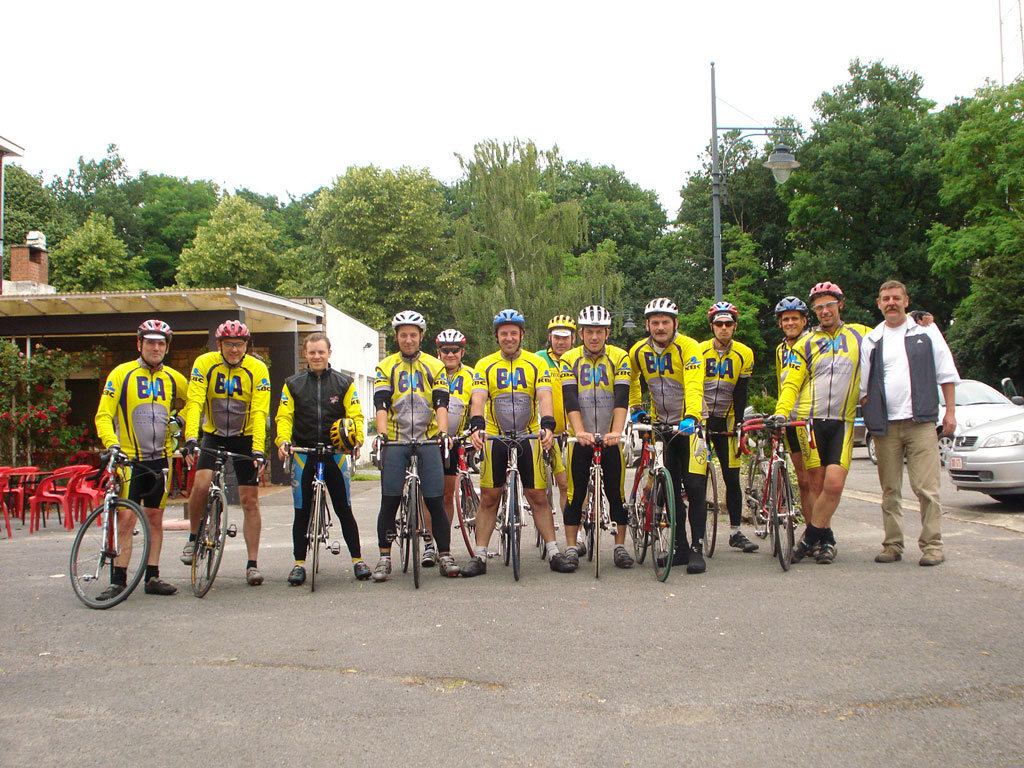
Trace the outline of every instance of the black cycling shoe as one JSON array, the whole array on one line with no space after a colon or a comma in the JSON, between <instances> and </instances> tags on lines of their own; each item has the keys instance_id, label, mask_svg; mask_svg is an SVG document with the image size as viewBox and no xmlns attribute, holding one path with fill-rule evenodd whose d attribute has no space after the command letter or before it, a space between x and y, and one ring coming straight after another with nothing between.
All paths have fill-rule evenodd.
<instances>
[{"instance_id":1,"label":"black cycling shoe","mask_svg":"<svg viewBox=\"0 0 1024 768\"><path fill-rule=\"evenodd\" d=\"M472 557L467 565L461 567L461 572L462 576L467 578L486 574L487 568L487 564L485 559L478 557Z\"/></svg>"},{"instance_id":2,"label":"black cycling shoe","mask_svg":"<svg viewBox=\"0 0 1024 768\"><path fill-rule=\"evenodd\" d=\"M116 584L112 584L97 597L96 600L101 602L110 600L118 596L126 589L126 585Z\"/></svg>"},{"instance_id":3,"label":"black cycling shoe","mask_svg":"<svg viewBox=\"0 0 1024 768\"><path fill-rule=\"evenodd\" d=\"M803 560L804 558L812 555L812 546L807 543L805 536L802 536L796 544L793 550L791 560L793 563L797 563ZM819 545L813 545L816 547Z\"/></svg>"},{"instance_id":4,"label":"black cycling shoe","mask_svg":"<svg viewBox=\"0 0 1024 768\"><path fill-rule=\"evenodd\" d=\"M147 594L152 594L169 596L177 593L177 587L161 580L157 577L152 577L145 582L143 591Z\"/></svg>"},{"instance_id":5,"label":"black cycling shoe","mask_svg":"<svg viewBox=\"0 0 1024 768\"><path fill-rule=\"evenodd\" d=\"M686 566L687 573L692 574L698 574L706 571L706 565L702 550L702 546L699 542L690 549L688 562Z\"/></svg>"},{"instance_id":6,"label":"black cycling shoe","mask_svg":"<svg viewBox=\"0 0 1024 768\"><path fill-rule=\"evenodd\" d=\"M685 545L681 548L677 545L675 548L672 560L672 567L684 566L688 564L690 555L689 547ZM661 568L665 567L666 563L666 557L658 558L658 567Z\"/></svg>"},{"instance_id":7,"label":"black cycling shoe","mask_svg":"<svg viewBox=\"0 0 1024 768\"><path fill-rule=\"evenodd\" d=\"M295 565L288 576L288 583L293 586L300 586L306 581L306 571L304 567L300 565Z\"/></svg>"},{"instance_id":8,"label":"black cycling shoe","mask_svg":"<svg viewBox=\"0 0 1024 768\"><path fill-rule=\"evenodd\" d=\"M759 545L751 541L741 531L737 531L730 536L729 541L730 547L741 549L745 553L755 552L759 549Z\"/></svg>"},{"instance_id":9,"label":"black cycling shoe","mask_svg":"<svg viewBox=\"0 0 1024 768\"><path fill-rule=\"evenodd\" d=\"M364 561L360 560L353 564L353 568L354 574L357 580L364 581L370 579L372 572L368 565Z\"/></svg>"},{"instance_id":10,"label":"black cycling shoe","mask_svg":"<svg viewBox=\"0 0 1024 768\"><path fill-rule=\"evenodd\" d=\"M632 568L634 564L634 560L623 546L618 546L614 549L613 556L613 561L615 566L619 568L626 569Z\"/></svg>"},{"instance_id":11,"label":"black cycling shoe","mask_svg":"<svg viewBox=\"0 0 1024 768\"><path fill-rule=\"evenodd\" d=\"M565 554L561 552L557 552L551 556L549 562L551 570L554 571L564 573L571 573L577 569L570 563Z\"/></svg>"}]
</instances>

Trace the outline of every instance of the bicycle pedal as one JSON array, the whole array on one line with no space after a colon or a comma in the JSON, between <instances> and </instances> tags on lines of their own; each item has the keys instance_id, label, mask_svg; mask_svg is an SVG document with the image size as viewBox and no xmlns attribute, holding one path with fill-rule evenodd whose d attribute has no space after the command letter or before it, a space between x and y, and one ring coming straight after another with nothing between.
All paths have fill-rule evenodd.
<instances>
[{"instance_id":1,"label":"bicycle pedal","mask_svg":"<svg viewBox=\"0 0 1024 768\"><path fill-rule=\"evenodd\" d=\"M488 551L487 556L489 559L492 558L496 558L500 555L499 554L498 552L494 552Z\"/></svg>"},{"instance_id":2,"label":"bicycle pedal","mask_svg":"<svg viewBox=\"0 0 1024 768\"><path fill-rule=\"evenodd\" d=\"M226 532L228 537L234 538L237 534L237 529L235 524L230 524L228 527Z\"/></svg>"},{"instance_id":3,"label":"bicycle pedal","mask_svg":"<svg viewBox=\"0 0 1024 768\"><path fill-rule=\"evenodd\" d=\"M332 541L329 546L330 551L335 555L339 555L341 551L340 541Z\"/></svg>"}]
</instances>

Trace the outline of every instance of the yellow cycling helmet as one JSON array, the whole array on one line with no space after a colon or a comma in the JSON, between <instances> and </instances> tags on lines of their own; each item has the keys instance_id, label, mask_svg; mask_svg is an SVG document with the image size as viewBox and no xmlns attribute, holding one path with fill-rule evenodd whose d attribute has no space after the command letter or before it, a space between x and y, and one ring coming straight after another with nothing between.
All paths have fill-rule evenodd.
<instances>
[{"instance_id":1,"label":"yellow cycling helmet","mask_svg":"<svg viewBox=\"0 0 1024 768\"><path fill-rule=\"evenodd\" d=\"M577 331L577 324L573 318L564 314L560 314L551 318L547 326L549 333L551 330L564 328L573 331Z\"/></svg>"},{"instance_id":2,"label":"yellow cycling helmet","mask_svg":"<svg viewBox=\"0 0 1024 768\"><path fill-rule=\"evenodd\" d=\"M342 418L335 421L332 425L330 431L330 438L332 443L337 450L348 453L353 450L358 441L357 438L355 424L354 420L350 418Z\"/></svg>"}]
</instances>

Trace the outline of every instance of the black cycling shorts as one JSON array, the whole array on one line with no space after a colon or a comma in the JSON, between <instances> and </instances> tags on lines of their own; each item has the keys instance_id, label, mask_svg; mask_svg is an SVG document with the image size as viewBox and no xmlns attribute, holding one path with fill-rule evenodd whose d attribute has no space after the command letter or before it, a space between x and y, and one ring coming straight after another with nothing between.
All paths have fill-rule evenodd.
<instances>
[{"instance_id":1,"label":"black cycling shorts","mask_svg":"<svg viewBox=\"0 0 1024 768\"><path fill-rule=\"evenodd\" d=\"M237 454L250 455L252 451L252 437L243 435L226 437L205 433L201 444L202 448L225 450ZM234 469L237 480L239 486L258 486L258 477L254 462L246 460L231 460L234 465ZM200 452L196 466L197 470L214 470L215 460L212 455Z\"/></svg>"}]
</instances>

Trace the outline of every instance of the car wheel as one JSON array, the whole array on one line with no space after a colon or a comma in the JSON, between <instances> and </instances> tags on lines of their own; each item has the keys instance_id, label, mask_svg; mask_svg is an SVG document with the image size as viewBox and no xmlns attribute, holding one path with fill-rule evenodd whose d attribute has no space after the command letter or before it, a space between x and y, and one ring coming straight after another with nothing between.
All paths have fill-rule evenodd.
<instances>
[{"instance_id":1,"label":"car wheel","mask_svg":"<svg viewBox=\"0 0 1024 768\"><path fill-rule=\"evenodd\" d=\"M938 440L940 458L940 462L943 467L947 466L948 457L953 447L953 439L949 436L940 436Z\"/></svg>"},{"instance_id":2,"label":"car wheel","mask_svg":"<svg viewBox=\"0 0 1024 768\"><path fill-rule=\"evenodd\" d=\"M868 456L872 463L877 465L878 462L873 438L869 433L865 437L865 444L868 452Z\"/></svg>"}]
</instances>

